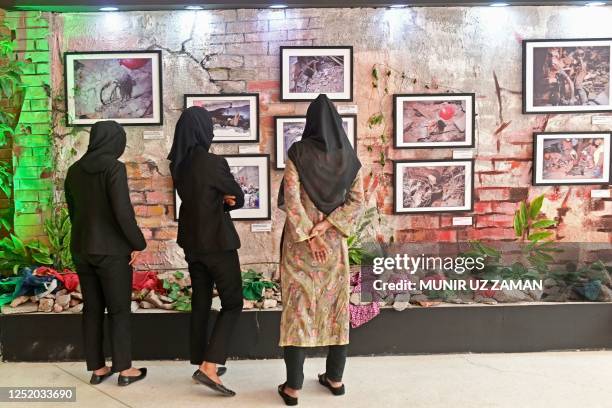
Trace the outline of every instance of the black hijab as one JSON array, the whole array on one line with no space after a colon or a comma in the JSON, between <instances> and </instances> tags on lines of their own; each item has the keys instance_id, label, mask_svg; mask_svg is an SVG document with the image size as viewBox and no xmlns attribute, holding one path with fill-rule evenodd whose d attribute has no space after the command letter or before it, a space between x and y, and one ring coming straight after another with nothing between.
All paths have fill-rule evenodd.
<instances>
[{"instance_id":1,"label":"black hijab","mask_svg":"<svg viewBox=\"0 0 612 408\"><path fill-rule=\"evenodd\" d=\"M115 163L118 158L122 155L126 147L126 134L122 126L114 121L101 121L95 123L91 128L88 148L85 154L79 161L80 167L89 173L97 173L103 171Z\"/></svg>"},{"instance_id":2,"label":"black hijab","mask_svg":"<svg viewBox=\"0 0 612 408\"><path fill-rule=\"evenodd\" d=\"M326 95L320 94L310 105L307 112L305 128L302 139L291 146L288 152L288 156L295 165L299 175L300 181L309 197L320 211L328 215L345 202L348 193L361 167L361 163L349 141L342 125L342 120L333 104ZM284 204L283 184L279 192L279 207Z\"/></svg>"},{"instance_id":3,"label":"black hijab","mask_svg":"<svg viewBox=\"0 0 612 408\"><path fill-rule=\"evenodd\" d=\"M186 109L181 115L176 125L173 143L169 154L167 158L170 162L170 168L173 179L176 184L179 177L179 170L182 165L186 163L195 147L201 146L208 152L214 136L212 117L210 113L203 107L192 106Z\"/></svg>"}]
</instances>

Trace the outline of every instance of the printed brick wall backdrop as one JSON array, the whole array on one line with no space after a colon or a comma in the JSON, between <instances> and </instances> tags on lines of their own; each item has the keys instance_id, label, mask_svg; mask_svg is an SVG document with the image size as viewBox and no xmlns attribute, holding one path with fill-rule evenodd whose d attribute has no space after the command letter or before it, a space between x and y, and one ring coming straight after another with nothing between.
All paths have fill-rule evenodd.
<instances>
[{"instance_id":1,"label":"printed brick wall backdrop","mask_svg":"<svg viewBox=\"0 0 612 408\"><path fill-rule=\"evenodd\" d=\"M14 180L14 203L15 207L14 226L15 233L21 237L46 239L43 227L43 221L50 211L53 193L53 186L51 178L53 163L52 157L50 80L49 61L49 24L47 16L37 12L8 12L5 19L6 23L16 33L15 50L18 59L31 62L25 66L22 82L25 86L25 97L12 145ZM7 154L1 150L0 154Z\"/></svg>"},{"instance_id":2,"label":"printed brick wall backdrop","mask_svg":"<svg viewBox=\"0 0 612 408\"><path fill-rule=\"evenodd\" d=\"M305 114L307 103L279 103L279 46L284 45L353 45L355 49L355 103L359 111L359 154L365 166L368 205L382 208L396 241L454 241L476 238L500 240L513 239L512 216L519 201L545 192L548 199L543 211L560 221L558 240L573 241L612 242L612 200L590 200L590 187L530 187L532 131L603 130L591 124L591 115L521 115L521 39L530 38L612 37L610 8L589 9L582 7L514 7L504 10L480 8L347 9L246 10L107 13L51 15L52 96L63 97L63 51L124 50L158 48L163 50L164 140L143 140L143 131L161 129L157 127L128 127L128 149L123 158L128 167L133 204L149 243L141 268L158 270L183 267L182 253L175 243L176 224L173 220L172 186L166 159L176 121L181 112L184 93L260 92L260 152L274 152L273 115ZM393 159L452 158L452 150L396 151L390 145L392 99L371 87L373 64L382 64L404 72L411 79L390 92L475 92L477 96L477 145L474 226L453 228L450 215L393 215L390 181ZM272 233L250 233L250 222L237 222L243 245L240 253L242 264L275 267L284 215L274 207ZM78 130L70 137L56 137L60 174L74 159L73 150L82 155L88 142L87 130ZM366 120L382 107L389 126L370 129ZM215 145L215 153L238 153L237 145ZM283 173L272 171L273 202ZM62 136L71 132L55 122L55 133ZM61 100L55 110L64 109ZM381 142L381 134L386 134L386 142ZM494 77L500 82L497 92Z\"/></svg>"}]
</instances>

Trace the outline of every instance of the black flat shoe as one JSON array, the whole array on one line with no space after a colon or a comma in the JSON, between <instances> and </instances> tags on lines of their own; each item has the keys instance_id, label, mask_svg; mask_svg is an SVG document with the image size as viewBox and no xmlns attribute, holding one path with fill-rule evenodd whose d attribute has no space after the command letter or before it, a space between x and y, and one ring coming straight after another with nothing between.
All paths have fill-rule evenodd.
<instances>
[{"instance_id":1,"label":"black flat shoe","mask_svg":"<svg viewBox=\"0 0 612 408\"><path fill-rule=\"evenodd\" d=\"M147 374L147 368L141 368L139 369L141 373L142 374L135 376L127 376L119 375L118 380L118 385L121 386L127 386L133 383L141 380L145 378Z\"/></svg>"},{"instance_id":2,"label":"black flat shoe","mask_svg":"<svg viewBox=\"0 0 612 408\"><path fill-rule=\"evenodd\" d=\"M112 375L113 375L113 373L110 369L106 374L100 375L93 373L90 379L90 384L95 385L97 385L101 383L106 379Z\"/></svg>"},{"instance_id":3,"label":"black flat shoe","mask_svg":"<svg viewBox=\"0 0 612 408\"><path fill-rule=\"evenodd\" d=\"M278 386L278 392L281 397L284 401L287 406L294 406L298 405L298 398L294 397L291 396L285 393L284 390L286 383L284 383Z\"/></svg>"},{"instance_id":4,"label":"black flat shoe","mask_svg":"<svg viewBox=\"0 0 612 408\"><path fill-rule=\"evenodd\" d=\"M217 383L208 377L205 373L198 369L197 369L192 376L193 380L196 382L206 386L212 390L217 392L225 396L231 397L237 395L233 390L229 389L223 385Z\"/></svg>"},{"instance_id":5,"label":"black flat shoe","mask_svg":"<svg viewBox=\"0 0 612 408\"><path fill-rule=\"evenodd\" d=\"M227 372L227 367L222 366L217 368L217 376L221 377L222 376Z\"/></svg>"},{"instance_id":6,"label":"black flat shoe","mask_svg":"<svg viewBox=\"0 0 612 408\"><path fill-rule=\"evenodd\" d=\"M329 382L327 378L325 373L323 374L319 374L318 377L319 383L329 389L332 394L336 396L344 395L345 393L345 388L344 384L339 387L333 387Z\"/></svg>"}]
</instances>

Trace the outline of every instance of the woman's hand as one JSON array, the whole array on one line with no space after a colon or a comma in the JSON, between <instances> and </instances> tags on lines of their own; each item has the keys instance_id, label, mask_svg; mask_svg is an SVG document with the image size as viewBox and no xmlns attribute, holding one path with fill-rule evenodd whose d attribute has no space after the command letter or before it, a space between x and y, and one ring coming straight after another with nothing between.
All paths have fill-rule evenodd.
<instances>
[{"instance_id":1,"label":"woman's hand","mask_svg":"<svg viewBox=\"0 0 612 408\"><path fill-rule=\"evenodd\" d=\"M131 266L132 266L136 263L137 263L140 252L141 251L133 251L131 254L131 258L129 264Z\"/></svg>"},{"instance_id":2,"label":"woman's hand","mask_svg":"<svg viewBox=\"0 0 612 408\"><path fill-rule=\"evenodd\" d=\"M231 207L235 206L236 204L236 196L232 195L224 195L223 197L224 203Z\"/></svg>"},{"instance_id":3,"label":"woman's hand","mask_svg":"<svg viewBox=\"0 0 612 408\"><path fill-rule=\"evenodd\" d=\"M310 235L320 236L324 235L327 230L333 226L327 219L323 219L325 220L321 221L315 225L312 229L310 233Z\"/></svg>"},{"instance_id":4,"label":"woman's hand","mask_svg":"<svg viewBox=\"0 0 612 408\"><path fill-rule=\"evenodd\" d=\"M320 236L316 236L308 240L308 241L311 252L313 257L319 264L323 264L327 262L329 252L329 248Z\"/></svg>"}]
</instances>

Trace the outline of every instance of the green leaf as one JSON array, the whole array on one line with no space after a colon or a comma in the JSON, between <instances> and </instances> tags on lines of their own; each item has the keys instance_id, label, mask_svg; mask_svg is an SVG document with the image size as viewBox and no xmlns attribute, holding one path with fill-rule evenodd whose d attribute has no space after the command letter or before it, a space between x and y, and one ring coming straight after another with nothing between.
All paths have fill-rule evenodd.
<instances>
[{"instance_id":1,"label":"green leaf","mask_svg":"<svg viewBox=\"0 0 612 408\"><path fill-rule=\"evenodd\" d=\"M13 244L14 252L24 257L27 255L26 249L21 239L12 234L10 234Z\"/></svg>"},{"instance_id":2,"label":"green leaf","mask_svg":"<svg viewBox=\"0 0 612 408\"><path fill-rule=\"evenodd\" d=\"M521 202L519 210L519 217L523 230L527 225L527 210L525 202Z\"/></svg>"},{"instance_id":3,"label":"green leaf","mask_svg":"<svg viewBox=\"0 0 612 408\"><path fill-rule=\"evenodd\" d=\"M553 233L548 231L544 231L542 232L538 232L531 234L528 236L528 240L533 241L539 241L543 239L545 239L553 235Z\"/></svg>"},{"instance_id":4,"label":"green leaf","mask_svg":"<svg viewBox=\"0 0 612 408\"><path fill-rule=\"evenodd\" d=\"M543 204L544 196L545 195L541 195L532 200L532 201L529 207L529 216L531 219L535 219L539 214Z\"/></svg>"},{"instance_id":5,"label":"green leaf","mask_svg":"<svg viewBox=\"0 0 612 408\"><path fill-rule=\"evenodd\" d=\"M517 212L514 217L514 221L513 223L515 234L517 237L521 237L523 234L523 230L520 218L519 212Z\"/></svg>"},{"instance_id":6,"label":"green leaf","mask_svg":"<svg viewBox=\"0 0 612 408\"><path fill-rule=\"evenodd\" d=\"M53 260L49 257L49 255L41 253L34 253L32 256L33 259L40 264L45 265L49 265L53 264Z\"/></svg>"},{"instance_id":7,"label":"green leaf","mask_svg":"<svg viewBox=\"0 0 612 408\"><path fill-rule=\"evenodd\" d=\"M536 222L532 224L532 228L547 228L556 225L556 221L548 219L544 219L542 220L536 221Z\"/></svg>"}]
</instances>

